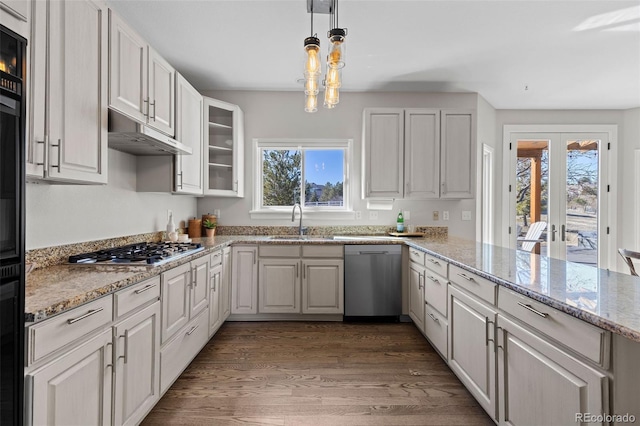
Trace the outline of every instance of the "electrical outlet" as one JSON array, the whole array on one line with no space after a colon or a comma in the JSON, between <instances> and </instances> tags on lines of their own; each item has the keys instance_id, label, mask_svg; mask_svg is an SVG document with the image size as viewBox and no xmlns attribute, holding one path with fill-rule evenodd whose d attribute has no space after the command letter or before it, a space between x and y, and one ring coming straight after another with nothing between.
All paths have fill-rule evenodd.
<instances>
[{"instance_id":1,"label":"electrical outlet","mask_svg":"<svg viewBox=\"0 0 640 426\"><path fill-rule=\"evenodd\" d=\"M433 219L434 221L438 221L439 219L439 211L433 211Z\"/></svg>"},{"instance_id":2,"label":"electrical outlet","mask_svg":"<svg viewBox=\"0 0 640 426\"><path fill-rule=\"evenodd\" d=\"M369 211L369 219L372 220L377 220L378 218L378 212L376 211Z\"/></svg>"},{"instance_id":3,"label":"electrical outlet","mask_svg":"<svg viewBox=\"0 0 640 426\"><path fill-rule=\"evenodd\" d=\"M357 220L361 220L362 218L362 212L360 211L355 211L355 219Z\"/></svg>"},{"instance_id":4,"label":"electrical outlet","mask_svg":"<svg viewBox=\"0 0 640 426\"><path fill-rule=\"evenodd\" d=\"M220 217L221 219L220 209L215 209L214 208L213 213L219 221Z\"/></svg>"},{"instance_id":5,"label":"electrical outlet","mask_svg":"<svg viewBox=\"0 0 640 426\"><path fill-rule=\"evenodd\" d=\"M450 219L449 216L449 211L443 211L443 219L444 221L448 221Z\"/></svg>"},{"instance_id":6,"label":"electrical outlet","mask_svg":"<svg viewBox=\"0 0 640 426\"><path fill-rule=\"evenodd\" d=\"M411 218L410 211L406 210L404 211L403 212L403 218L405 221L409 221Z\"/></svg>"},{"instance_id":7,"label":"electrical outlet","mask_svg":"<svg viewBox=\"0 0 640 426\"><path fill-rule=\"evenodd\" d=\"M465 221L470 221L471 219L471 211L462 211L462 220Z\"/></svg>"}]
</instances>

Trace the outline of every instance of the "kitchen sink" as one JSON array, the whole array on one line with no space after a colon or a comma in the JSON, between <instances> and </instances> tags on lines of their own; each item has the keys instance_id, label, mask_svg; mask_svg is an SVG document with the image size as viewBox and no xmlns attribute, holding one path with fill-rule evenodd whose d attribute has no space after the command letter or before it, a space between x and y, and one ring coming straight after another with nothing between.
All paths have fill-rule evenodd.
<instances>
[{"instance_id":1,"label":"kitchen sink","mask_svg":"<svg viewBox=\"0 0 640 426\"><path fill-rule=\"evenodd\" d=\"M332 240L335 238L331 236L327 236L299 235L276 235L267 237L270 240L288 240L292 241L317 240Z\"/></svg>"}]
</instances>

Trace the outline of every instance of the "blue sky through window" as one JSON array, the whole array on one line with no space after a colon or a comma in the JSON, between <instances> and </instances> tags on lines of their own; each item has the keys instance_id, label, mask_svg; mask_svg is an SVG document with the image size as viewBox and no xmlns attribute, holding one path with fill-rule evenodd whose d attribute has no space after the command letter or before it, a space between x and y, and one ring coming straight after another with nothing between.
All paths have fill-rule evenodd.
<instances>
[{"instance_id":1,"label":"blue sky through window","mask_svg":"<svg viewBox=\"0 0 640 426\"><path fill-rule=\"evenodd\" d=\"M333 184L344 181L344 152L342 149L328 150L313 150L307 149L305 152L305 178L307 182L321 185L329 182Z\"/></svg>"}]
</instances>

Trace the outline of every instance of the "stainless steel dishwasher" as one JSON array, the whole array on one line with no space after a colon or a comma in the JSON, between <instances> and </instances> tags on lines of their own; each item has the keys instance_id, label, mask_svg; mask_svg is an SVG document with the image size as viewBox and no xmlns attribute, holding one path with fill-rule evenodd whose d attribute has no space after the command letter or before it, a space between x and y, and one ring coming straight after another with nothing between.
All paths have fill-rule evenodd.
<instances>
[{"instance_id":1,"label":"stainless steel dishwasher","mask_svg":"<svg viewBox=\"0 0 640 426\"><path fill-rule=\"evenodd\" d=\"M345 310L344 317L346 321L362 319L385 319L397 321L402 312L401 263L401 245L345 245L345 285Z\"/></svg>"}]
</instances>

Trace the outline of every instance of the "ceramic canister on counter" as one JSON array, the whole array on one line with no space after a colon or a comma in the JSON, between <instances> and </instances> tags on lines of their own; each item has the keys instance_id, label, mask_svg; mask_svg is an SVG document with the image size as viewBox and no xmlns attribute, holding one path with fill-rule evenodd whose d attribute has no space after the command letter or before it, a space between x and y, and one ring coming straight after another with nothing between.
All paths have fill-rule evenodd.
<instances>
[{"instance_id":1,"label":"ceramic canister on counter","mask_svg":"<svg viewBox=\"0 0 640 426\"><path fill-rule=\"evenodd\" d=\"M188 226L188 234L190 238L200 238L202 235L202 219L193 218L189 219Z\"/></svg>"}]
</instances>

